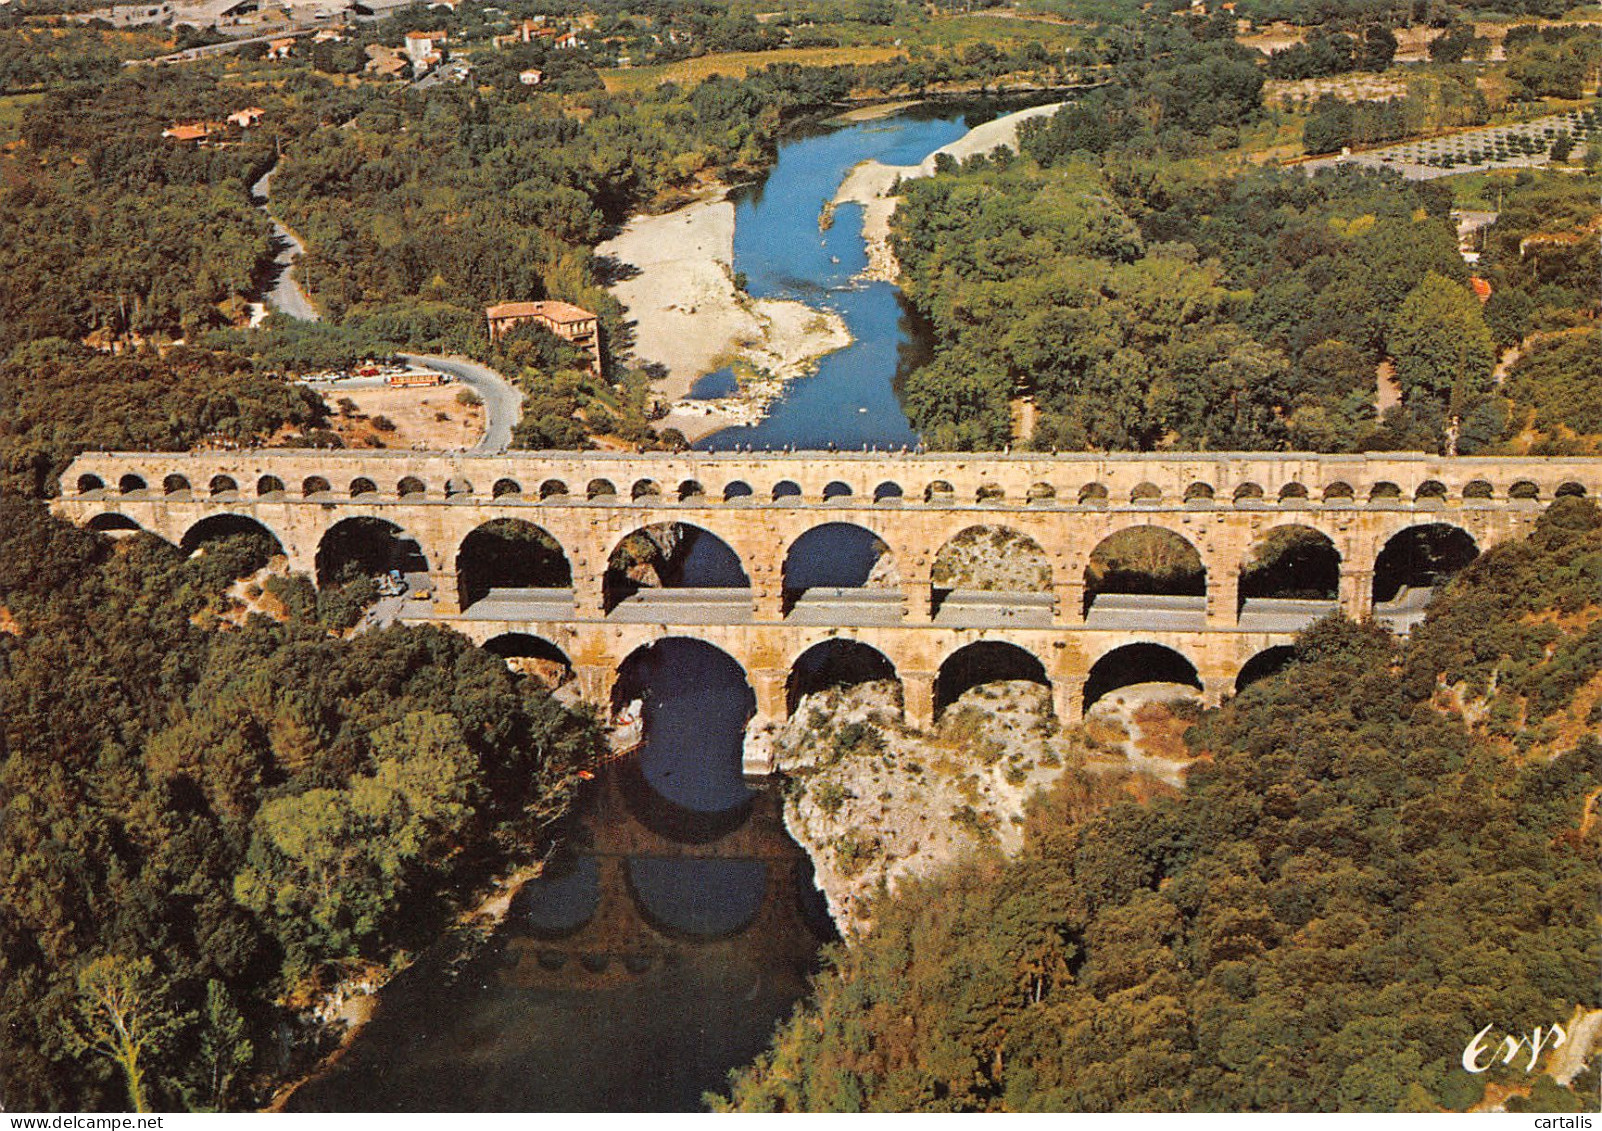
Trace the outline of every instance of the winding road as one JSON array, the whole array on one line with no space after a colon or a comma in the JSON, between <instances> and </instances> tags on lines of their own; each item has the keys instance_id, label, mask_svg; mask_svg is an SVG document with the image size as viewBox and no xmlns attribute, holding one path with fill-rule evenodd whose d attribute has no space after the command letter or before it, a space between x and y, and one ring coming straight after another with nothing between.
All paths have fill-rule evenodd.
<instances>
[{"instance_id":1,"label":"winding road","mask_svg":"<svg viewBox=\"0 0 1602 1131\"><path fill-rule=\"evenodd\" d=\"M463 357L402 354L407 364L448 373L478 394L484 402L486 426L484 436L468 452L475 454L496 454L506 451L511 444L513 429L521 413L522 393L496 371ZM292 273L293 264L304 252L304 245L267 207L273 170L268 170L250 189L252 199L271 220L279 248L263 299L266 305L273 310L302 321L320 321L320 315Z\"/></svg>"},{"instance_id":2,"label":"winding road","mask_svg":"<svg viewBox=\"0 0 1602 1131\"><path fill-rule=\"evenodd\" d=\"M307 321L320 321L320 315L293 275L292 268L294 263L304 252L304 246L296 236L272 214L267 205L274 167L265 173L250 188L251 197L272 223L277 251L264 300L270 308L297 319Z\"/></svg>"}]
</instances>

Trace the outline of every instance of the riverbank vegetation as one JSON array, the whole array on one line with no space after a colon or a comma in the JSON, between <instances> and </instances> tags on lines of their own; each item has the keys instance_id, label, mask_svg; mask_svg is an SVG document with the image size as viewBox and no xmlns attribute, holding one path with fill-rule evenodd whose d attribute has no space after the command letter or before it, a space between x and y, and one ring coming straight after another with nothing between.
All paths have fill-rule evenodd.
<instances>
[{"instance_id":1,"label":"riverbank vegetation","mask_svg":"<svg viewBox=\"0 0 1602 1131\"><path fill-rule=\"evenodd\" d=\"M300 1013L352 968L381 967L431 940L463 893L538 844L541 830L565 806L575 767L595 753L595 724L557 705L540 686L451 632L396 628L338 640L319 620L305 579L277 586L280 615L239 618L226 588L264 563L274 548L247 534L213 541L193 557L144 534L116 541L49 517L40 505L0 496L0 801L8 817L0 826L0 1099L8 1110L223 1109L257 1106L282 1074L304 1067L316 1035ZM111 1026L118 987L138 993L130 1024L149 1035L141 1048Z\"/></svg>"},{"instance_id":2,"label":"riverbank vegetation","mask_svg":"<svg viewBox=\"0 0 1602 1131\"><path fill-rule=\"evenodd\" d=\"M985 855L878 902L873 934L833 953L811 999L716 1106L787 1111L1134 1110L1464 1110L1493 1095L1513 1110L1578 1111L1595 1100L1596 1062L1566 1087L1515 1062L1475 1076L1460 1066L1464 1048L1487 1022L1499 1037L1567 1023L1576 1007L1597 1008L1596 793L1600 785L1596 693L1602 672L1602 515L1591 501L1559 499L1529 538L1492 549L1451 583L1405 647L1381 630L1330 619L1302 634L1291 666L1202 717L1186 738L1196 758L1183 793L1133 801L1115 779L1070 773L1031 809L1024 850L1013 860Z\"/></svg>"}]
</instances>

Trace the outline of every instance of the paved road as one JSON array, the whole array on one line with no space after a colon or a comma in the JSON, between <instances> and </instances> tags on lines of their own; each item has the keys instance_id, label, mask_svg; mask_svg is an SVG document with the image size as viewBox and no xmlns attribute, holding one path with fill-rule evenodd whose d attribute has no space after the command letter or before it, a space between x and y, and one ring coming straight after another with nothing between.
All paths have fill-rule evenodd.
<instances>
[{"instance_id":1,"label":"paved road","mask_svg":"<svg viewBox=\"0 0 1602 1131\"><path fill-rule=\"evenodd\" d=\"M471 454L496 454L506 451L511 444L513 429L520 418L523 394L500 374L484 365L459 357L402 354L403 360L415 366L437 369L450 374L479 394L484 402L486 413L486 430L481 440L467 451Z\"/></svg>"},{"instance_id":2,"label":"paved road","mask_svg":"<svg viewBox=\"0 0 1602 1131\"><path fill-rule=\"evenodd\" d=\"M185 62L232 51L246 44L257 43L268 43L276 39L301 37L316 32L320 28L314 25L284 29L261 34L247 36L213 44L204 45L156 57L125 60L123 66L153 65Z\"/></svg>"},{"instance_id":3,"label":"paved road","mask_svg":"<svg viewBox=\"0 0 1602 1131\"><path fill-rule=\"evenodd\" d=\"M267 206L271 180L274 170L270 168L250 189L251 195L272 223L278 251L274 260L274 268L264 300L271 309L303 321L320 321L320 315L292 273L293 264L304 252L304 244L270 212Z\"/></svg>"}]
</instances>

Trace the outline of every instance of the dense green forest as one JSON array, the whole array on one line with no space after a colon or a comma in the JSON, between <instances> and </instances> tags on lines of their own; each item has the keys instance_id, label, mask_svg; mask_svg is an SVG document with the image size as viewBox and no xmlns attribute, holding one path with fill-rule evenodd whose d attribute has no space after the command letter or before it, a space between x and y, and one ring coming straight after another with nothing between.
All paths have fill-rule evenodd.
<instances>
[{"instance_id":1,"label":"dense green forest","mask_svg":"<svg viewBox=\"0 0 1602 1131\"><path fill-rule=\"evenodd\" d=\"M1593 805L1601 782L1602 512L1588 500L1558 500L1527 539L1493 548L1454 580L1404 647L1382 630L1331 619L1302 634L1292 665L1203 717L1186 737L1196 756L1183 793L1137 804L1117 779L1072 772L1030 812L1026 848L1016 859L978 858L878 902L871 935L833 953L810 1002L777 1034L773 1049L734 1077L728 1106L743 1110L833 1111L1114 1110L1465 1110L1494 1087L1512 1110L1595 1110L1596 1064L1566 1088L1526 1072L1523 1059L1476 1076L1460 1067L1464 1048L1486 1023L1500 1035L1567 1023L1576 1005L1602 1006L1596 877L1602 843Z\"/></svg>"},{"instance_id":2,"label":"dense green forest","mask_svg":"<svg viewBox=\"0 0 1602 1131\"><path fill-rule=\"evenodd\" d=\"M996 449L1013 440L1009 401L1030 394L1040 413L1030 442L1043 449L1149 450L1168 447L1342 451L1413 449L1489 453L1514 438L1536 403L1523 384L1498 389L1491 379L1498 352L1533 333L1586 325L1597 311L1596 177L1523 174L1514 181L1479 268L1492 282L1493 298L1483 309L1473 296L1448 213L1455 201L1446 185L1348 166L1317 172L1221 169L1204 161L1173 161L1203 142L1195 129L1152 129L1151 96L1115 86L1023 128L1022 157L976 158L905 186L892 231L907 296L931 323L943 347L935 361L905 377L902 394L910 416L932 448ZM1391 362L1402 401L1376 418L1380 362ZM1550 387L1578 389L1586 371L1577 365Z\"/></svg>"},{"instance_id":3,"label":"dense green forest","mask_svg":"<svg viewBox=\"0 0 1602 1131\"><path fill-rule=\"evenodd\" d=\"M332 637L305 578L271 584L279 615L243 617L227 587L262 564L270 550L245 535L216 540L193 557L144 534L117 542L49 517L39 504L0 495L0 811L0 1100L8 1110L248 1107L310 1051L280 1037L295 1030L290 1003L338 980L353 959L379 964L433 939L451 902L492 870L537 847L540 829L563 808L575 768L594 751L595 725L460 636L435 629L391 629L345 640ZM114 1027L119 996L133 1001L125 1034Z\"/></svg>"}]
</instances>

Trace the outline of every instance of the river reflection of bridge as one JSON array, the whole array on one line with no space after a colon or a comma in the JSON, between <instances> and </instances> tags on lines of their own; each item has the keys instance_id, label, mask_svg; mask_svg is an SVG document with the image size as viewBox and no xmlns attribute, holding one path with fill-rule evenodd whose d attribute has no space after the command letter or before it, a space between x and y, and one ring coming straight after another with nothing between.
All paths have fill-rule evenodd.
<instances>
[{"instance_id":1,"label":"river reflection of bridge","mask_svg":"<svg viewBox=\"0 0 1602 1131\"><path fill-rule=\"evenodd\" d=\"M517 894L506 922L476 954L455 969L427 957L384 989L376 1015L332 1071L297 1091L290 1110L364 1111L527 1110L697 1110L705 1090L722 1088L728 1070L763 1051L774 1026L806 991L820 944L832 931L810 879L809 862L784 832L779 791L758 790L744 806L709 823L713 835L687 844L659 828L642 775L628 764L606 771L590 786L561 836L570 854Z\"/></svg>"}]
</instances>

